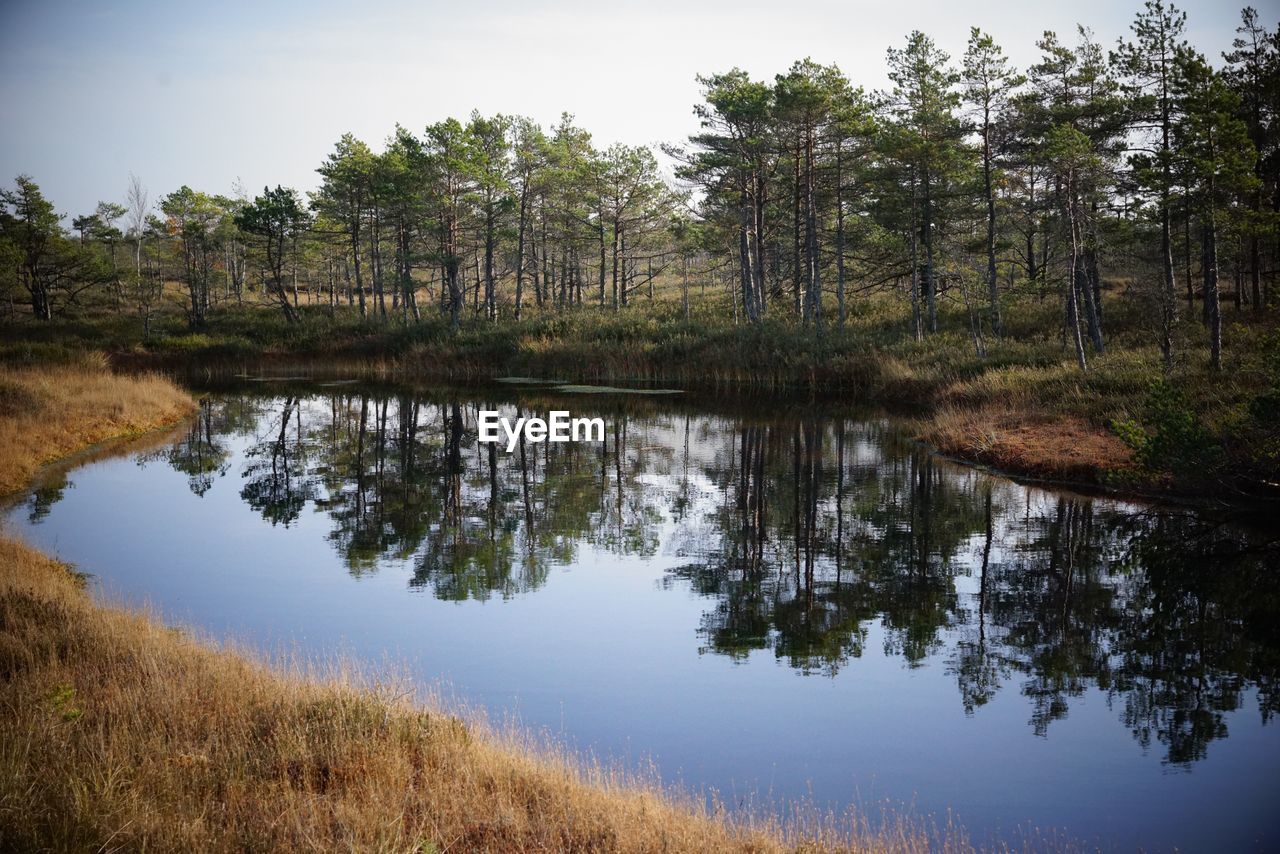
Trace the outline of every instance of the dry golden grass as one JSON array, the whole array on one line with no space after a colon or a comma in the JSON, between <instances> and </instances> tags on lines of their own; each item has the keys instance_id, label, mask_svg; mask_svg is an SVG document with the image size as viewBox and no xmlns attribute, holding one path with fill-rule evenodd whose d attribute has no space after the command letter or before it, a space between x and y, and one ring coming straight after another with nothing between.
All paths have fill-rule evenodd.
<instances>
[{"instance_id":1,"label":"dry golden grass","mask_svg":"<svg viewBox=\"0 0 1280 854\"><path fill-rule=\"evenodd\" d=\"M111 374L101 357L84 357L79 364L15 368L0 367L0 495L23 488L42 465L108 439L137 435L178 420L195 409L192 398L165 378L155 375L136 377Z\"/></svg>"},{"instance_id":2,"label":"dry golden grass","mask_svg":"<svg viewBox=\"0 0 1280 854\"><path fill-rule=\"evenodd\" d=\"M22 850L56 849L473 851L721 850L774 851L788 847L777 826L734 827L650 789L595 768L584 771L550 753L478 732L452 717L423 710L385 690L338 675L323 681L274 672L238 655L209 648L141 614L94 606L67 568L19 543L0 541L0 699L5 709L0 751L0 847ZM914 837L901 832L895 847L908 848ZM816 848L839 843L831 837L809 843Z\"/></svg>"},{"instance_id":3,"label":"dry golden grass","mask_svg":"<svg viewBox=\"0 0 1280 854\"><path fill-rule=\"evenodd\" d=\"M1000 406L965 408L947 406L924 419L918 430L919 436L946 454L987 464L1006 471L1054 480L1101 484L1110 476L1133 468L1132 451L1113 433L1081 418L1066 415L1054 416Z\"/></svg>"},{"instance_id":4,"label":"dry golden grass","mask_svg":"<svg viewBox=\"0 0 1280 854\"><path fill-rule=\"evenodd\" d=\"M19 542L0 540L0 850L294 851L298 850L425 851L597 851L968 850L955 830L927 831L914 822L891 819L873 833L865 823L804 815L728 819L696 798L675 796L654 783L569 758L553 749L418 705L405 692L338 669L321 677L298 668L267 667L246 654L197 641L143 613L95 604L72 569ZM42 461L121 432L145 430L187 411L190 399L164 379L116 377L99 366L0 371L0 461L8 483L20 482Z\"/></svg>"}]
</instances>

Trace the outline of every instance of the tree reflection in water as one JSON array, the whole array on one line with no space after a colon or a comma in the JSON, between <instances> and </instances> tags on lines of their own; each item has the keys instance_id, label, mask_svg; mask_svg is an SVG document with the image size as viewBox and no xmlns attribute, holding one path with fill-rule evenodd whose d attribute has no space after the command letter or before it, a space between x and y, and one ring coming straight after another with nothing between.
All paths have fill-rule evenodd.
<instances>
[{"instance_id":1,"label":"tree reflection in water","mask_svg":"<svg viewBox=\"0 0 1280 854\"><path fill-rule=\"evenodd\" d=\"M619 556L678 556L663 584L688 587L709 601L697 631L702 652L741 659L763 651L803 672L832 676L853 667L873 635L909 668L938 662L954 677L965 713L973 715L999 691L1016 690L1028 700L1030 725L1041 736L1089 689L1101 690L1143 749L1158 744L1167 763L1188 767L1226 734L1225 714L1240 708L1254 688L1264 721L1277 711L1276 675L1280 665L1280 592L1276 535L1187 510L1150 508L1019 485L938 459L882 420L709 415L617 401L568 404L579 414L602 415L609 426L604 443L520 444L513 453L475 441L478 409L502 408L510 417L528 413L531 402L497 404L442 395L313 392L270 399L226 394L207 399L188 436L157 455L188 476L192 491L203 496L233 465L232 439L248 443L238 463L241 499L272 524L291 525L309 507L329 520L331 542L353 575L374 572L387 560L411 564L410 584L449 601L517 596L547 584L550 568L572 564L583 547Z\"/></svg>"}]
</instances>

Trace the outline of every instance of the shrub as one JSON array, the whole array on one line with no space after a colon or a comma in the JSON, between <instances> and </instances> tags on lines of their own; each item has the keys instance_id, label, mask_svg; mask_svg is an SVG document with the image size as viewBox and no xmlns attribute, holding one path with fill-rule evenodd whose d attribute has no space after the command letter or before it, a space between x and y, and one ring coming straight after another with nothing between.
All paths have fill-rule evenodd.
<instances>
[{"instance_id":1,"label":"shrub","mask_svg":"<svg viewBox=\"0 0 1280 854\"><path fill-rule=\"evenodd\" d=\"M1217 479L1222 463L1222 447L1217 439L1192 410L1186 396L1181 390L1164 380L1158 380L1150 388L1145 402L1146 426L1129 419L1118 420L1112 424L1118 436L1135 451L1135 459L1143 471L1155 475L1170 475L1183 482Z\"/></svg>"}]
</instances>

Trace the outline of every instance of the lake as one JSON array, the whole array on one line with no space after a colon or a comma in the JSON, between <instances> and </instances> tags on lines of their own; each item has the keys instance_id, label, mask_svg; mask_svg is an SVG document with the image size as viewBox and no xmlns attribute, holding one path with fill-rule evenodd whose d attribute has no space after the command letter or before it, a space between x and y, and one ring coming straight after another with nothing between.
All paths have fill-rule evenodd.
<instances>
[{"instance_id":1,"label":"lake","mask_svg":"<svg viewBox=\"0 0 1280 854\"><path fill-rule=\"evenodd\" d=\"M892 417L814 404L676 394L563 393L533 382L432 390L283 380L208 389L198 416L170 439L53 474L6 512L8 529L94 574L96 590L110 598L151 605L168 620L274 652L386 662L498 720L514 719L573 748L636 769L652 761L664 780L721 796L730 807L807 800L823 808L892 806L959 823L980 844L1056 834L1108 849L1260 850L1280 848L1280 693L1280 565L1277 528L1224 509L1159 506L1018 483L940 458L914 442ZM513 417L561 409L606 421L604 442L520 444L514 451L477 441L477 413L497 409Z\"/></svg>"}]
</instances>

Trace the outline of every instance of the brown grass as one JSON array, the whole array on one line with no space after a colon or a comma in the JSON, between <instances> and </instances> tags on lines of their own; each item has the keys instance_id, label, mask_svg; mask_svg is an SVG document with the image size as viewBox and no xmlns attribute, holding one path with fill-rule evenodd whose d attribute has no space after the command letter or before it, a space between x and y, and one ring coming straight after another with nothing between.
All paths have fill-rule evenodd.
<instances>
[{"instance_id":1,"label":"brown grass","mask_svg":"<svg viewBox=\"0 0 1280 854\"><path fill-rule=\"evenodd\" d=\"M84 357L79 364L16 368L0 366L0 495L23 488L41 466L105 440L138 435L176 421L196 408L190 396L166 379L157 375L136 377L111 374L103 357Z\"/></svg>"},{"instance_id":2,"label":"brown grass","mask_svg":"<svg viewBox=\"0 0 1280 854\"><path fill-rule=\"evenodd\" d=\"M0 699L5 709L0 751L0 839L5 847L21 849L307 850L468 851L724 850L777 851L788 847L777 823L735 828L657 790L596 768L583 769L550 753L485 733L396 697L396 693L338 673L324 681L271 671L239 655L209 648L141 614L94 606L67 568L19 543L0 541ZM809 845L831 847L839 841L830 835ZM895 847L909 848L913 837L902 832Z\"/></svg>"},{"instance_id":3,"label":"brown grass","mask_svg":"<svg viewBox=\"0 0 1280 854\"><path fill-rule=\"evenodd\" d=\"M958 408L948 406L925 418L918 430L920 437L946 454L987 464L1002 470L1048 479L1101 485L1118 473L1131 470L1134 466L1132 451L1113 433L1082 418L1066 415L1055 416L1001 407Z\"/></svg>"},{"instance_id":4,"label":"brown grass","mask_svg":"<svg viewBox=\"0 0 1280 854\"><path fill-rule=\"evenodd\" d=\"M300 668L269 668L246 654L197 641L141 612L95 604L72 569L14 540L0 540L0 850L294 851L298 850L443 851L652 851L911 850L968 848L955 831L925 832L906 820L891 820L875 832L851 820L837 828L831 817L728 819L698 798L677 796L648 781L571 759L551 748L419 705L406 692L339 669L319 677ZM186 411L190 399L162 379L118 377L92 365L85 369L7 370L0 374L0 462L10 484L31 473L39 462L123 431L145 430Z\"/></svg>"}]
</instances>

